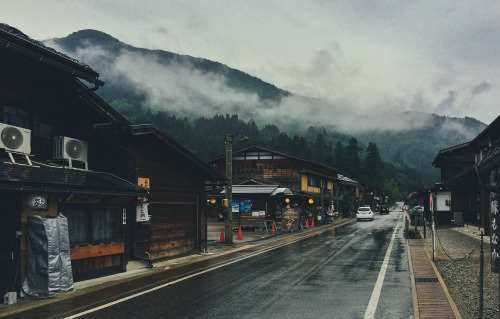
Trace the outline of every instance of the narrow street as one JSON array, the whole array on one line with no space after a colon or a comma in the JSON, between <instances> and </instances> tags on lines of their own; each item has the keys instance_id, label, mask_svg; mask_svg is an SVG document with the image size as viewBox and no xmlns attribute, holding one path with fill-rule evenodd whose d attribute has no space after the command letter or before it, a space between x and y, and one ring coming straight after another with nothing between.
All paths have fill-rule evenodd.
<instances>
[{"instance_id":1,"label":"narrow street","mask_svg":"<svg viewBox=\"0 0 500 319\"><path fill-rule=\"evenodd\" d=\"M92 310L80 317L87 318L252 318L260 316L271 318L304 318L308 317L325 318L413 318L411 286L405 242L403 237L402 212L393 212L385 216L376 215L375 221L359 222L336 230L332 230L304 239L277 246L270 243L268 248L255 252L248 252L247 256L195 272L190 275L165 283L160 287L150 289ZM384 263L394 233L388 262Z\"/></svg>"}]
</instances>

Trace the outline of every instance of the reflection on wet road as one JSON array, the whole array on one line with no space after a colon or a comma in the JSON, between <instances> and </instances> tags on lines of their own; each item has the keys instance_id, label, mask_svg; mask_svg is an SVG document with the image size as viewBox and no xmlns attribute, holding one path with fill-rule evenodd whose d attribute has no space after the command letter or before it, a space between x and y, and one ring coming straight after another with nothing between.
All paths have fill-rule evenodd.
<instances>
[{"instance_id":1,"label":"reflection on wet road","mask_svg":"<svg viewBox=\"0 0 500 319\"><path fill-rule=\"evenodd\" d=\"M375 306L375 318L409 318L413 316L411 289L406 249L402 226L395 231L396 224L402 224L401 212L392 212L388 215L379 216L372 222L360 222L338 229L329 231L275 248L270 243L268 250L257 254L248 252L246 256L235 261L180 278L163 286L82 316L87 318L253 318L260 316L271 318L304 318L309 317L326 318L363 318L370 300L393 234L395 235L379 297Z\"/></svg>"}]
</instances>

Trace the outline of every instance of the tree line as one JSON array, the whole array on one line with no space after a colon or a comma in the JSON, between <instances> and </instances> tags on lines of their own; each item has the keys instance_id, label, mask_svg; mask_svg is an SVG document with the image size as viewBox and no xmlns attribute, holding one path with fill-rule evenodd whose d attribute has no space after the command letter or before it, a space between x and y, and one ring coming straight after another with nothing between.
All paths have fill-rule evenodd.
<instances>
[{"instance_id":1,"label":"tree line","mask_svg":"<svg viewBox=\"0 0 500 319\"><path fill-rule=\"evenodd\" d=\"M225 153L224 136L229 133L242 132L251 139L251 144L257 144L317 162L337 169L342 172L348 177L379 190L388 195L391 202L401 200L406 194L422 188L423 183L419 172L415 169L399 163L391 163L382 160L377 145L371 142L365 145L353 137L334 132L327 132L323 129L311 127L301 135L282 132L275 124L268 124L261 128L252 120L246 121L239 119L238 115L216 115L211 118L200 117L195 119L181 118L163 111L141 110L123 100L115 101L110 104L133 124L148 123L153 124L203 159L208 161ZM233 147L235 151L250 144L241 144L236 138Z\"/></svg>"}]
</instances>

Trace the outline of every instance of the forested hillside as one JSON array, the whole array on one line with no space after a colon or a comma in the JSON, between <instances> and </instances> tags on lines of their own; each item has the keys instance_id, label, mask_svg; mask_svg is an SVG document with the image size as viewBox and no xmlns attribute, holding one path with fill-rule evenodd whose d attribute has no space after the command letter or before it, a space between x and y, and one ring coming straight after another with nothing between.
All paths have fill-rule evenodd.
<instances>
[{"instance_id":1,"label":"forested hillside","mask_svg":"<svg viewBox=\"0 0 500 319\"><path fill-rule=\"evenodd\" d=\"M335 167L361 181L382 189L388 185L396 186L402 195L430 186L439 181L439 171L430 165L439 150L471 140L486 126L473 118L452 118L430 114L394 110L389 113L377 112L357 114L347 105L299 96L278 88L255 77L217 62L160 50L150 50L132 47L104 33L93 30L82 30L74 33L65 38L48 40L46 44L87 64L99 72L106 84L96 92L133 123L153 123L204 159L209 159L224 153L224 134L242 131L252 138L252 143L268 146Z\"/></svg>"},{"instance_id":2,"label":"forested hillside","mask_svg":"<svg viewBox=\"0 0 500 319\"><path fill-rule=\"evenodd\" d=\"M325 130L319 131L311 126L305 136L289 135L274 125L266 125L260 129L254 121L243 121L236 115L217 115L211 118L198 118L193 121L163 112L154 113L150 110L140 113L130 113L123 109L123 104L115 104L114 107L127 117L131 121L137 123L152 123L183 144L203 159L207 160L224 154L225 149L224 138L227 133L244 132L251 140L242 145L236 140L234 144L234 150L248 145L248 143L262 145L312 160L338 169L348 176L361 182L381 190L388 194L392 200L400 200L403 195L415 190L423 188L421 176L417 170L402 164L394 164L383 161L376 143L360 144L356 138L340 134L328 134Z\"/></svg>"}]
</instances>

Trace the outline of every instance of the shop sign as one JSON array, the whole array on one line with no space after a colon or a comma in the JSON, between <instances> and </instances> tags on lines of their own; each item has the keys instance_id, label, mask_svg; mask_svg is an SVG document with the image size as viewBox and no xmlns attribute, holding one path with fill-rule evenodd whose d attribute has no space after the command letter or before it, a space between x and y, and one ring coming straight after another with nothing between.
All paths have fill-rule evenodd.
<instances>
[{"instance_id":1,"label":"shop sign","mask_svg":"<svg viewBox=\"0 0 500 319\"><path fill-rule=\"evenodd\" d=\"M149 189L150 187L150 179L148 178L139 177L138 180L138 185L145 188Z\"/></svg>"},{"instance_id":2,"label":"shop sign","mask_svg":"<svg viewBox=\"0 0 500 319\"><path fill-rule=\"evenodd\" d=\"M500 250L499 240L500 230L499 231L500 223L500 217L498 209L498 194L492 192L491 195L492 200L490 205L491 209L491 234L490 238L491 260L491 271L497 273L499 272L499 260L500 254L499 256Z\"/></svg>"},{"instance_id":3,"label":"shop sign","mask_svg":"<svg viewBox=\"0 0 500 319\"><path fill-rule=\"evenodd\" d=\"M283 211L282 218L282 229L288 231L290 231L297 230L299 225L299 209L297 208L288 208Z\"/></svg>"},{"instance_id":4,"label":"shop sign","mask_svg":"<svg viewBox=\"0 0 500 319\"><path fill-rule=\"evenodd\" d=\"M34 209L47 209L48 200L47 196L48 198L47 194L30 194L32 195L28 196L28 206Z\"/></svg>"},{"instance_id":5,"label":"shop sign","mask_svg":"<svg viewBox=\"0 0 500 319\"><path fill-rule=\"evenodd\" d=\"M150 221L150 217L151 217L148 213L148 203L141 203L136 206L136 221L139 222L145 222Z\"/></svg>"}]
</instances>

